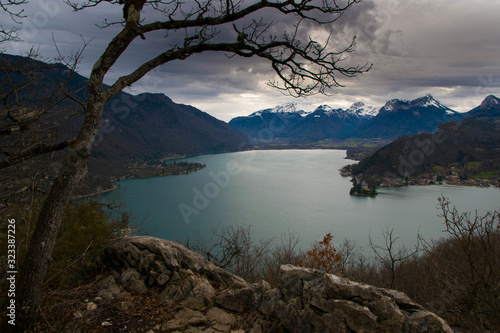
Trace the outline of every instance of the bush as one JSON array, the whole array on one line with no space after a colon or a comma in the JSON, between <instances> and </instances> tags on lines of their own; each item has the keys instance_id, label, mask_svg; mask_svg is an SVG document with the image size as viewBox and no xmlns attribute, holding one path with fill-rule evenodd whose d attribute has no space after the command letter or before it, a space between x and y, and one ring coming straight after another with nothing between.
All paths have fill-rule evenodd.
<instances>
[{"instance_id":1,"label":"bush","mask_svg":"<svg viewBox=\"0 0 500 333\"><path fill-rule=\"evenodd\" d=\"M79 284L81 279L91 276L93 269L98 268L100 264L100 252L113 236L112 232L115 224L108 220L108 215L103 210L99 203L92 201L73 202L67 205L54 247L47 277L47 284L50 289L64 288ZM2 213L6 218L1 222L6 223L8 217L16 220L16 245L18 265L20 268L26 254L31 236L41 207L41 201L35 201L29 205L11 204ZM6 238L6 228L3 224L0 233L2 238ZM6 248L1 248L1 255L5 255Z\"/></svg>"},{"instance_id":2,"label":"bush","mask_svg":"<svg viewBox=\"0 0 500 333\"><path fill-rule=\"evenodd\" d=\"M285 264L298 264L302 252L297 247L299 240L295 234L290 233L281 237L281 242L276 244L272 247L274 239L261 240L257 243L253 243L250 225L247 227L235 226L229 227L216 227L208 239L198 236L196 240L187 239L185 243L186 247L201 254L214 264L229 271L243 278L249 282L257 282L261 280L265 280L274 286L278 283L277 278L280 265Z\"/></svg>"},{"instance_id":3,"label":"bush","mask_svg":"<svg viewBox=\"0 0 500 333\"><path fill-rule=\"evenodd\" d=\"M63 285L67 282L73 285L79 280L84 279L92 275L96 268L100 268L102 265L100 258L101 252L113 237L114 222L110 222L107 215L98 203L91 201L85 201L78 203L68 205L63 216L63 221L60 227L52 255L52 260L49 266L50 274L47 281L51 283L55 283Z\"/></svg>"},{"instance_id":4,"label":"bush","mask_svg":"<svg viewBox=\"0 0 500 333\"><path fill-rule=\"evenodd\" d=\"M300 266L308 268L313 268L321 270L333 274L342 275L343 271L342 270L343 266L342 264L343 260L341 256L337 251L332 243L333 237L329 232L318 244L313 246L312 250L307 251L299 265Z\"/></svg>"}]
</instances>

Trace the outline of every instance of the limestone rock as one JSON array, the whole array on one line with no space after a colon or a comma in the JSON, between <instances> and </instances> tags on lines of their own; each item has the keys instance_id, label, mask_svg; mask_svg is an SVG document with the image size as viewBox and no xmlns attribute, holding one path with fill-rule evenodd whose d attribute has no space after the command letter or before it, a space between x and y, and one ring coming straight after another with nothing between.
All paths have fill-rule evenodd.
<instances>
[{"instance_id":1,"label":"limestone rock","mask_svg":"<svg viewBox=\"0 0 500 333\"><path fill-rule=\"evenodd\" d=\"M234 311L241 312L251 309L258 308L263 301L264 294L270 289L270 285L266 281L262 281L259 283L253 284L245 288L235 290L233 289L228 289L222 292L217 296L216 300L219 305L226 309Z\"/></svg>"},{"instance_id":2,"label":"limestone rock","mask_svg":"<svg viewBox=\"0 0 500 333\"><path fill-rule=\"evenodd\" d=\"M199 277L189 270L180 270L180 273L175 273L171 279L171 281L166 288L162 291L160 296L164 304L168 306L181 305L194 310L204 310L211 306L215 297L215 289L211 286L207 280Z\"/></svg>"},{"instance_id":3,"label":"limestone rock","mask_svg":"<svg viewBox=\"0 0 500 333\"><path fill-rule=\"evenodd\" d=\"M207 279L225 288L242 288L248 286L247 282L241 278L225 271L209 262L206 258L196 253L189 250L180 244L173 242L152 237L144 236L135 236L116 239L105 250L105 257L109 264L115 267L126 268L133 268L138 272L148 277L149 286L162 286L166 284L172 273L186 267L196 274L206 276Z\"/></svg>"},{"instance_id":4,"label":"limestone rock","mask_svg":"<svg viewBox=\"0 0 500 333\"><path fill-rule=\"evenodd\" d=\"M283 294L284 310L280 318L284 327L291 332L341 331L370 332L375 331L398 332L407 331L410 327L416 331L423 332L452 332L446 323L439 317L429 312L425 311L402 293L389 291L364 284L358 283L316 270L301 268L288 265L281 266L280 286ZM404 306L399 308L398 303Z\"/></svg>"},{"instance_id":5,"label":"limestone rock","mask_svg":"<svg viewBox=\"0 0 500 333\"><path fill-rule=\"evenodd\" d=\"M401 292L358 283L317 270L285 265L280 267L278 287L273 288L265 281L252 284L211 264L203 257L176 243L151 237L134 236L115 240L105 251L106 260L111 265L121 270L121 274L115 274L121 285L131 292L143 293L148 287L156 290L166 307L179 310L172 319L162 325L161 330L185 332L236 332L240 331L259 332L391 332L453 332L444 320L423 308ZM100 282L100 297L118 297L122 292L114 277L110 276Z\"/></svg>"},{"instance_id":6,"label":"limestone rock","mask_svg":"<svg viewBox=\"0 0 500 333\"><path fill-rule=\"evenodd\" d=\"M162 327L163 330L171 331L172 330L179 330L184 329L190 326L196 325L200 325L205 324L207 320L205 316L201 312L195 311L188 309L182 309L175 315L173 320L171 320Z\"/></svg>"},{"instance_id":7,"label":"limestone rock","mask_svg":"<svg viewBox=\"0 0 500 333\"><path fill-rule=\"evenodd\" d=\"M121 293L121 288L117 285L115 280L113 276L109 276L103 280L99 283L100 291L98 292L98 296L108 299L112 299L114 298Z\"/></svg>"},{"instance_id":8,"label":"limestone rock","mask_svg":"<svg viewBox=\"0 0 500 333\"><path fill-rule=\"evenodd\" d=\"M229 325L230 327L236 324L237 322L236 317L232 314L228 313L223 310L219 308L212 308L207 312L206 316L208 320L212 323L217 323L225 325Z\"/></svg>"}]
</instances>

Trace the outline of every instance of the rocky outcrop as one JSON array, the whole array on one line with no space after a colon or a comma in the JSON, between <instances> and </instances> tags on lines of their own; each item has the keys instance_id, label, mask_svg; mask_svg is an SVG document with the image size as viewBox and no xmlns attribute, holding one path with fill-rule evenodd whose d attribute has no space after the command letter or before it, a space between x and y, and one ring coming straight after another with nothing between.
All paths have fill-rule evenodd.
<instances>
[{"instance_id":1,"label":"rocky outcrop","mask_svg":"<svg viewBox=\"0 0 500 333\"><path fill-rule=\"evenodd\" d=\"M136 236L115 240L105 251L106 260L118 273L119 279L103 278L100 295L104 297L119 297L125 293L142 293L152 289L156 291L165 307L178 309L174 317L160 327L158 331L213 332L375 332L453 332L442 319L415 303L404 293L354 282L321 271L287 265L281 266L278 287L272 288L266 281L250 284L238 277L223 270L207 261L204 257L189 250L177 243L150 237Z\"/></svg>"}]
</instances>

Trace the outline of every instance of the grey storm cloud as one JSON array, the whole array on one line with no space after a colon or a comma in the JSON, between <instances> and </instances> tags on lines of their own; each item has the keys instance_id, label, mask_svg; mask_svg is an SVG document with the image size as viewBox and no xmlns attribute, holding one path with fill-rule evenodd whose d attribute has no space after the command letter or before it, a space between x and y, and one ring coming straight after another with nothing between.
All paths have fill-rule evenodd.
<instances>
[{"instance_id":1,"label":"grey storm cloud","mask_svg":"<svg viewBox=\"0 0 500 333\"><path fill-rule=\"evenodd\" d=\"M332 24L320 26L311 22L301 22L299 35L321 41L330 36L329 46L336 50L345 49L356 35L355 52L347 54L346 65L374 64L371 71L356 78L338 78L345 87L333 90L334 96L315 96L308 100L315 104L345 105L359 100L374 106L382 106L388 99L397 98L411 99L430 93L448 106L464 111L477 105L489 94L500 95L500 38L499 1L475 0L367 0L353 6ZM245 59L214 52L193 56L183 61L174 61L155 70L131 88L132 94L146 91L163 92L176 101L194 105L223 120L294 100L266 87L265 82L272 78L272 71L267 61L257 58ZM105 2L96 7L75 13L61 1L56 0L31 1L25 9L26 16L20 31L23 42L1 45L8 53L22 53L34 45L47 58L57 55L56 44L60 52L67 55L83 47L84 40L88 42L79 66L80 73L87 76L96 60L121 27L116 25L103 30L95 26L106 18L111 21L120 20L123 7ZM170 45L183 40L182 32L166 35L160 32L135 41L108 75L109 81L129 72ZM274 23L269 32L292 31L296 16L278 16L274 11L263 11L257 16ZM231 24L221 30L219 37L236 36ZM14 25L8 16L2 15L0 22L4 27ZM161 18L147 9L143 16L151 20ZM195 2L189 0L184 2L185 7ZM243 21L236 25L240 29L247 21Z\"/></svg>"}]
</instances>

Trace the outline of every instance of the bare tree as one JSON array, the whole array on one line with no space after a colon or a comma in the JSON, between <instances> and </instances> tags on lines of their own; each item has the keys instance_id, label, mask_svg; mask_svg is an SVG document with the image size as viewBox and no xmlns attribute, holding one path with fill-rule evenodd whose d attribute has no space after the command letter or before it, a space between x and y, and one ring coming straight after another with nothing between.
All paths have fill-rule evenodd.
<instances>
[{"instance_id":1,"label":"bare tree","mask_svg":"<svg viewBox=\"0 0 500 333\"><path fill-rule=\"evenodd\" d=\"M404 246L395 250L395 244L399 237L395 237L394 230L388 228L382 233L386 244L381 246L373 243L371 237L369 237L369 245L375 255L375 259L380 263L382 267L389 272L390 278L388 288L394 289L396 280L399 276L398 273L400 266L416 255L420 250L420 242L419 240L413 251L408 251Z\"/></svg>"},{"instance_id":2,"label":"bare tree","mask_svg":"<svg viewBox=\"0 0 500 333\"><path fill-rule=\"evenodd\" d=\"M272 251L268 253L265 259L265 266L262 279L268 282L273 286L277 286L279 282L279 274L281 265L287 264L298 265L304 255L303 251L299 247L300 238L296 233L289 231L287 234L281 235L279 242L277 242Z\"/></svg>"},{"instance_id":3,"label":"bare tree","mask_svg":"<svg viewBox=\"0 0 500 333\"><path fill-rule=\"evenodd\" d=\"M357 245L355 241L345 238L342 244L339 246L338 251L342 259L341 264L341 270L344 276L348 277L351 269L354 267L355 263L361 259L359 252L361 247Z\"/></svg>"},{"instance_id":4,"label":"bare tree","mask_svg":"<svg viewBox=\"0 0 500 333\"><path fill-rule=\"evenodd\" d=\"M186 246L190 249L201 254L207 258L207 260L224 269L228 269L233 271L237 261L239 261L248 250L246 247L252 247L250 226L246 227L236 226L225 227L219 225L213 229L209 239L206 239L198 235L197 239L193 240L189 239L186 240Z\"/></svg>"},{"instance_id":5,"label":"bare tree","mask_svg":"<svg viewBox=\"0 0 500 333\"><path fill-rule=\"evenodd\" d=\"M290 232L281 236L280 241L276 241L272 238L260 240L256 242L252 240L251 227L233 226L226 227L222 226L217 226L208 237L202 237L199 235L195 240L187 239L185 243L188 248L203 255L210 261L216 265L242 277L249 282L257 282L261 280L265 280L273 285L277 285L280 266L284 264L298 264L303 255L298 247L299 239L297 235Z\"/></svg>"},{"instance_id":6,"label":"bare tree","mask_svg":"<svg viewBox=\"0 0 500 333\"><path fill-rule=\"evenodd\" d=\"M459 212L456 207L452 205L448 198L440 197L438 207L441 211L448 237L432 243L424 242L424 251L429 268L429 273L432 296L431 306L433 311L453 314L451 320L471 331L477 331L494 330L500 326L500 211L487 212L483 215L469 212Z\"/></svg>"},{"instance_id":7,"label":"bare tree","mask_svg":"<svg viewBox=\"0 0 500 333\"><path fill-rule=\"evenodd\" d=\"M301 39L301 24L306 21L321 24L334 22L343 13L359 0L336 1L332 0L278 0L274 1L264 0L249 3L236 0L207 0L191 2L176 0L133 0L117 1L89 0L81 2L68 0L68 4L78 11L105 3L117 4L125 3L124 21L118 22L105 22L105 25L122 24L122 28L112 40L94 65L90 75L84 121L75 139L69 143L69 151L43 205L29 248L27 258L20 269L19 292L19 313L17 331L23 331L32 321L42 298L42 287L64 208L70 199L72 192L86 173L86 163L93 142L98 132L104 105L120 91L136 82L153 69L168 62L185 59L193 55L209 51L224 52L233 56L258 57L268 60L280 81L270 81L270 85L288 92L294 96L305 96L315 93L325 93L329 88L340 86L337 75L351 77L367 71L370 66L341 66L345 54L352 51L354 42L338 52L309 38ZM171 40L167 37L163 50L126 75L122 76L105 88L103 84L105 76L130 45L139 37L147 40L148 34L160 31L175 35L180 31L185 35L181 40ZM256 18L265 9L274 11L274 21L279 20L280 15L290 15L296 19L295 26L292 32L283 31L279 34L273 33L272 23ZM162 16L150 16L154 19L149 22L140 13L145 5Z\"/></svg>"}]
</instances>

